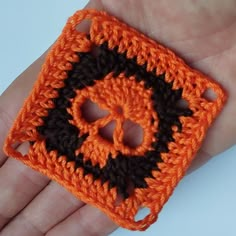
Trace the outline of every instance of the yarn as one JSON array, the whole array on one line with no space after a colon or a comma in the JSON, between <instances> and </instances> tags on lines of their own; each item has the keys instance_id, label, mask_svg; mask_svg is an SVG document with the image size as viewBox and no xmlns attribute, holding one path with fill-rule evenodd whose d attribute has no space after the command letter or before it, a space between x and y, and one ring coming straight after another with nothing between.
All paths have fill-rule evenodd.
<instances>
[{"instance_id":1,"label":"yarn","mask_svg":"<svg viewBox=\"0 0 236 236\"><path fill-rule=\"evenodd\" d=\"M200 146L208 128L222 108L227 97L220 85L201 73L191 68L187 65L169 49L150 39L124 23L104 12L93 10L83 10L75 13L68 21L62 33L48 54L38 78L30 95L24 104L5 142L5 152L10 156L18 159L27 165L61 184L82 201L96 206L104 212L119 225L131 230L144 230L156 221L158 214L178 183L184 175ZM124 141L124 124L127 119L143 128L143 141L136 147L130 147ZM97 104L101 109L107 110L107 115L89 122L83 115L82 108L87 99ZM112 141L106 140L98 131L112 121L115 121L116 126L113 134ZM24 155L15 150L14 143L30 142L30 147L28 153ZM79 32L75 27L84 20L91 20L89 33ZM150 209L150 213L144 219L136 221L135 216L141 207L146 207ZM206 99L203 95L209 88L216 94L216 98L213 102ZM185 105L179 105L185 100Z\"/></svg>"}]
</instances>

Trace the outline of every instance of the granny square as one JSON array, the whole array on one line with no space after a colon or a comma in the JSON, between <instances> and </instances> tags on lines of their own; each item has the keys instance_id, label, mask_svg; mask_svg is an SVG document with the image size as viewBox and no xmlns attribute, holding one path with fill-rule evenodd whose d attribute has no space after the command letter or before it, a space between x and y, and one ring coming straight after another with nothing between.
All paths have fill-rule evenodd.
<instances>
[{"instance_id":1,"label":"granny square","mask_svg":"<svg viewBox=\"0 0 236 236\"><path fill-rule=\"evenodd\" d=\"M5 152L10 156L18 159L35 170L40 172L62 185L82 201L94 205L103 211L120 226L133 230L144 230L156 221L158 214L178 183L184 175L200 146L209 127L222 108L227 96L221 86L201 73L191 68L187 65L169 49L150 39L141 33L104 12L89 9L76 12L68 21L62 33L48 54L38 78L30 95L24 104L5 142ZM136 146L128 145L124 140L124 124L127 120L139 125L143 131L142 142ZM94 119L86 119L84 112L84 104L89 101L94 103L107 112L105 116ZM115 125L112 140L107 140L101 135L100 130L113 121ZM23 155L15 149L16 144L26 143L31 144L28 153ZM150 209L150 213L143 219L139 220L134 219L137 213L143 207ZM89 33L81 32L76 28L82 21L90 21ZM217 95L214 100L207 99L203 94L210 89Z\"/></svg>"}]
</instances>

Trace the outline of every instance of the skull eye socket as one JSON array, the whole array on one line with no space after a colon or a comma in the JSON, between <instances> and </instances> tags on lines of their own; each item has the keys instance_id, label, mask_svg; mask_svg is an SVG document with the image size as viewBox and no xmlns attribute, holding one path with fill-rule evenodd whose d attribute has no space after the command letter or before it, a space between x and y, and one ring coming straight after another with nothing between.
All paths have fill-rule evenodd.
<instances>
[{"instance_id":1,"label":"skull eye socket","mask_svg":"<svg viewBox=\"0 0 236 236\"><path fill-rule=\"evenodd\" d=\"M140 125L136 123L131 121L132 120L127 119L123 124L123 128L124 132L123 141L124 145L128 146L132 148L135 148L142 144L143 140L143 137L144 133L143 129Z\"/></svg>"},{"instance_id":2,"label":"skull eye socket","mask_svg":"<svg viewBox=\"0 0 236 236\"><path fill-rule=\"evenodd\" d=\"M81 113L83 118L89 123L91 123L108 115L109 113L109 112L105 110L100 108L98 104L93 102L92 100L88 99L87 98L83 104L82 103L80 110L81 108Z\"/></svg>"}]
</instances>

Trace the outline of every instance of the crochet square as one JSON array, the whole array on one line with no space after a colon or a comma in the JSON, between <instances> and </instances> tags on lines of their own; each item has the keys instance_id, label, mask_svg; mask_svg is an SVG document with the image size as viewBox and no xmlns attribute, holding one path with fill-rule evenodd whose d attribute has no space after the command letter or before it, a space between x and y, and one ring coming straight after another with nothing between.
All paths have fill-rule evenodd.
<instances>
[{"instance_id":1,"label":"crochet square","mask_svg":"<svg viewBox=\"0 0 236 236\"><path fill-rule=\"evenodd\" d=\"M8 155L18 159L35 170L39 171L62 185L80 199L85 202L97 206L119 225L132 230L144 230L156 221L159 212L172 193L175 187L183 176L199 148L209 126L222 108L226 98L226 94L218 84L201 73L189 67L171 51L106 13L93 10L83 10L75 13L68 21L62 33L48 55L32 91L20 112L5 142L5 151ZM123 127L125 120L130 120L143 128L143 139L141 144L136 147L131 147L125 144ZM107 116L89 121L83 117L82 106L88 100L94 102L101 108L108 111ZM116 125L112 142L107 141L99 134L98 130L114 120ZM24 155L15 150L15 144L30 142L29 152ZM91 24L88 33L77 31L76 26L85 20L90 20ZM150 212L144 219L135 221L135 217L139 209L144 207L149 208ZM207 89L213 90L217 97L214 101L210 101L202 96ZM180 106L181 101L185 101L185 106Z\"/></svg>"}]
</instances>

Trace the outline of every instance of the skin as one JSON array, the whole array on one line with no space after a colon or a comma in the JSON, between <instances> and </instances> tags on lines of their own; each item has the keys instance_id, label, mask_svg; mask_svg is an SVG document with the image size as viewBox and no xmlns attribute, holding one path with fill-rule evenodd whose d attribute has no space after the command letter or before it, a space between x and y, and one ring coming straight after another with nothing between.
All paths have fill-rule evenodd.
<instances>
[{"instance_id":1,"label":"skin","mask_svg":"<svg viewBox=\"0 0 236 236\"><path fill-rule=\"evenodd\" d=\"M171 48L187 61L189 65L200 70L212 77L223 85L229 96L228 101L220 115L211 127L203 144L191 167L191 171L199 167L212 157L235 144L236 138L236 124L232 118L236 115L236 95L235 91L236 81L235 77L236 71L236 14L235 10L236 0L197 0L183 0L179 1L171 0L120 0L94 0L89 3L88 7L103 9L114 15L158 41ZM32 170L16 160L5 156L1 147L0 154L0 235L6 236L11 235L37 236L84 235L88 236L92 235L105 236L117 228L103 213L89 205L87 205L74 197L57 183L51 181L46 177ZM4 139L24 99L30 91L39 71L45 55L43 55L20 75L0 97L0 146L3 146ZM27 152L27 145L21 145L17 148L22 152ZM127 132L136 131L131 127L127 127Z\"/></svg>"}]
</instances>

